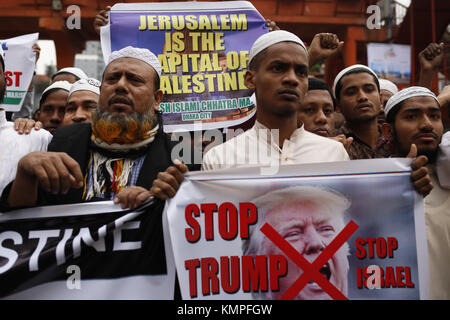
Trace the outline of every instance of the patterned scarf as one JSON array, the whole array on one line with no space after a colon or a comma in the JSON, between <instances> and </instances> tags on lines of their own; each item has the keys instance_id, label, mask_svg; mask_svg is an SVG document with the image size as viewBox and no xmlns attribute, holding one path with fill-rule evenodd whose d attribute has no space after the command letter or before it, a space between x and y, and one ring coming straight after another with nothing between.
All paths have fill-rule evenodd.
<instances>
[{"instance_id":1,"label":"patterned scarf","mask_svg":"<svg viewBox=\"0 0 450 320\"><path fill-rule=\"evenodd\" d=\"M130 144L126 144L108 143L92 135L91 140L93 150L91 154L88 166L88 170L85 176L83 196L83 200L88 201L96 198L113 199L121 190L136 181L131 181L133 177L137 179L137 174L133 175L135 171L139 172L146 154L147 147L154 139L160 125L156 125L148 134L149 138L139 142Z\"/></svg>"}]
</instances>

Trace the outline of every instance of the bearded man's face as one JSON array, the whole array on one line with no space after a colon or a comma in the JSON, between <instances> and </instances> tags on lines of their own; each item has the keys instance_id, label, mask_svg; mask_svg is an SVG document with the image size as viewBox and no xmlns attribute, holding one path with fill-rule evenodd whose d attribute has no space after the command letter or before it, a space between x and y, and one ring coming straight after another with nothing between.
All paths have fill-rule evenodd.
<instances>
[{"instance_id":1,"label":"bearded man's face","mask_svg":"<svg viewBox=\"0 0 450 320\"><path fill-rule=\"evenodd\" d=\"M110 63L105 70L101 87L98 108L92 115L92 125L94 134L99 138L110 143L131 143L141 141L148 137L147 133L153 126L155 119L155 109L162 100L162 91L155 87L155 77L158 77L156 71L148 64L138 59L132 58L120 58Z\"/></svg>"}]
</instances>

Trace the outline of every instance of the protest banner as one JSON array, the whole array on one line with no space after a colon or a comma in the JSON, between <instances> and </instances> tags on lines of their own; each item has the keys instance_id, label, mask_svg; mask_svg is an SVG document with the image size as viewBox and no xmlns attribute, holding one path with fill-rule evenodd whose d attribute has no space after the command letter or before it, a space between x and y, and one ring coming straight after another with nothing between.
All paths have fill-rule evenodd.
<instances>
[{"instance_id":1,"label":"protest banner","mask_svg":"<svg viewBox=\"0 0 450 320\"><path fill-rule=\"evenodd\" d=\"M256 107L250 99L251 93L245 86L244 75L248 65L248 54L252 44L258 37L268 31L264 19L249 1L228 1L226 2L183 2L161 3L116 4L111 8L109 24L101 29L101 40L103 54L106 62L111 52L127 46L131 46L148 49L157 55L162 68L160 87L164 94L164 98L159 108L163 116L164 128L166 132L197 130L199 122L202 130L222 128L238 125L250 119L255 115Z\"/></svg>"},{"instance_id":2,"label":"protest banner","mask_svg":"<svg viewBox=\"0 0 450 320\"><path fill-rule=\"evenodd\" d=\"M409 45L378 43L368 43L367 48L368 66L381 78L386 79L398 84L409 84L411 76L411 47Z\"/></svg>"},{"instance_id":3,"label":"protest banner","mask_svg":"<svg viewBox=\"0 0 450 320\"><path fill-rule=\"evenodd\" d=\"M422 197L414 191L411 181L410 159L378 159L314 164L281 166L276 175L263 175L260 168L253 167L188 173L174 198L168 201L166 208L176 267L183 299L380 299L428 299L428 258Z\"/></svg>"},{"instance_id":4,"label":"protest banner","mask_svg":"<svg viewBox=\"0 0 450 320\"><path fill-rule=\"evenodd\" d=\"M162 215L163 201L149 201L135 210L123 210L111 201L40 207L18 210L0 215L0 297L6 299L56 299L60 300L73 299L163 299L170 300L174 299L175 270L171 252L170 238L165 237L166 220Z\"/></svg>"},{"instance_id":5,"label":"protest banner","mask_svg":"<svg viewBox=\"0 0 450 320\"><path fill-rule=\"evenodd\" d=\"M32 80L35 67L35 62L36 56L32 49L33 44L37 42L39 35L37 32L8 39L0 40L0 42L5 53L5 64L6 92L3 102L0 107L8 111L15 112L20 111L21 107L30 84Z\"/></svg>"}]
</instances>

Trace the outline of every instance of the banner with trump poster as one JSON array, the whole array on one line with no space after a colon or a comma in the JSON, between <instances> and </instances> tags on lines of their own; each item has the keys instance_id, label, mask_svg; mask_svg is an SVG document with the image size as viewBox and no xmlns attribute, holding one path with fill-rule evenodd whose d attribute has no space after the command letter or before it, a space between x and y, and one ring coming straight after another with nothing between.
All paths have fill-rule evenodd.
<instances>
[{"instance_id":1,"label":"banner with trump poster","mask_svg":"<svg viewBox=\"0 0 450 320\"><path fill-rule=\"evenodd\" d=\"M279 166L273 175L262 167L251 167L188 173L174 198L168 201L166 209L177 274L183 299L263 300L381 299L385 300L408 299L427 299L429 294L427 245L422 197L415 192L411 180L410 159L393 159L359 160L342 162Z\"/></svg>"},{"instance_id":2,"label":"banner with trump poster","mask_svg":"<svg viewBox=\"0 0 450 320\"><path fill-rule=\"evenodd\" d=\"M256 107L250 98L252 92L245 86L244 75L248 67L248 54L253 43L257 38L268 31L264 19L249 1L226 1L224 2L175 2L153 3L120 3L112 6L108 25L101 28L101 40L103 55L106 63L111 52L129 46L149 49L157 56L161 66L160 88L164 95L163 100L159 107L163 117L165 132L197 130L200 123L202 130L222 128L239 125L255 116Z\"/></svg>"},{"instance_id":3,"label":"banner with trump poster","mask_svg":"<svg viewBox=\"0 0 450 320\"><path fill-rule=\"evenodd\" d=\"M0 298L11 300L84 300L88 299L115 300L141 299L162 300L174 300L175 284L175 269L171 251L170 239L164 236L167 221L162 215L164 202L151 199L135 210L123 210L111 201L96 202L66 205L48 206L16 210L0 215Z\"/></svg>"}]
</instances>

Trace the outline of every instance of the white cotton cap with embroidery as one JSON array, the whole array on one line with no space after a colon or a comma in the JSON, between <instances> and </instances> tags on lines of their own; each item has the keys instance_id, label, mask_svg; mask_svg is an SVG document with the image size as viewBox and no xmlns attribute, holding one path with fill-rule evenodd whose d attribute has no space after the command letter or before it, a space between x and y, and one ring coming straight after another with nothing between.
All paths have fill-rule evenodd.
<instances>
[{"instance_id":1,"label":"white cotton cap with embroidery","mask_svg":"<svg viewBox=\"0 0 450 320\"><path fill-rule=\"evenodd\" d=\"M379 79L380 86L380 90L386 90L394 94L398 93L398 87L392 82L388 80L384 79Z\"/></svg>"},{"instance_id":2,"label":"white cotton cap with embroidery","mask_svg":"<svg viewBox=\"0 0 450 320\"><path fill-rule=\"evenodd\" d=\"M98 95L100 94L100 90L101 82L97 80L92 78L87 78L89 79L81 79L75 82L71 87L69 92L69 96L71 96L74 92L83 90L90 91Z\"/></svg>"},{"instance_id":3,"label":"white cotton cap with embroidery","mask_svg":"<svg viewBox=\"0 0 450 320\"><path fill-rule=\"evenodd\" d=\"M275 31L269 32L259 37L253 44L250 51L249 56L249 64L255 56L262 51L267 48L275 44L282 42L293 42L298 44L304 48L307 53L307 49L303 41L299 37L292 33L284 30L277 30Z\"/></svg>"},{"instance_id":4,"label":"white cotton cap with embroidery","mask_svg":"<svg viewBox=\"0 0 450 320\"><path fill-rule=\"evenodd\" d=\"M366 66L361 64L356 64L346 68L339 72L334 81L333 88L333 92L335 95L336 97L336 92L335 94L337 84L341 79L343 77L352 70L360 68L367 70L368 72L372 74L378 79L378 77L376 73L373 70Z\"/></svg>"},{"instance_id":5,"label":"white cotton cap with embroidery","mask_svg":"<svg viewBox=\"0 0 450 320\"><path fill-rule=\"evenodd\" d=\"M128 46L117 51L113 51L110 55L107 63L105 68L113 61L120 58L133 58L138 59L150 65L157 73L160 78L161 76L161 66L158 59L154 53L147 49L141 48L137 48Z\"/></svg>"},{"instance_id":6,"label":"white cotton cap with embroidery","mask_svg":"<svg viewBox=\"0 0 450 320\"><path fill-rule=\"evenodd\" d=\"M79 68L75 67L68 67L57 71L53 76L52 78L53 78L57 75L63 73L69 73L79 78L80 79L87 79L88 77L84 71Z\"/></svg>"},{"instance_id":7,"label":"white cotton cap with embroidery","mask_svg":"<svg viewBox=\"0 0 450 320\"><path fill-rule=\"evenodd\" d=\"M67 81L63 80L65 81L57 81L52 84L45 89L42 94L40 100L40 104L42 103L42 99L46 97L47 96L46 93L51 90L56 89L61 89L69 92L71 88L72 84Z\"/></svg>"},{"instance_id":8,"label":"white cotton cap with embroidery","mask_svg":"<svg viewBox=\"0 0 450 320\"><path fill-rule=\"evenodd\" d=\"M62 89L68 91L70 91L72 84L67 81L56 81L45 89L42 94L43 95L47 92L53 89Z\"/></svg>"},{"instance_id":9,"label":"white cotton cap with embroidery","mask_svg":"<svg viewBox=\"0 0 450 320\"><path fill-rule=\"evenodd\" d=\"M417 97L426 96L431 97L436 100L439 105L439 102L435 94L427 88L418 86L413 86L404 89L395 94L387 101L384 112L385 112L385 117L387 118L390 111L391 111L399 104L405 100L413 97Z\"/></svg>"}]
</instances>

